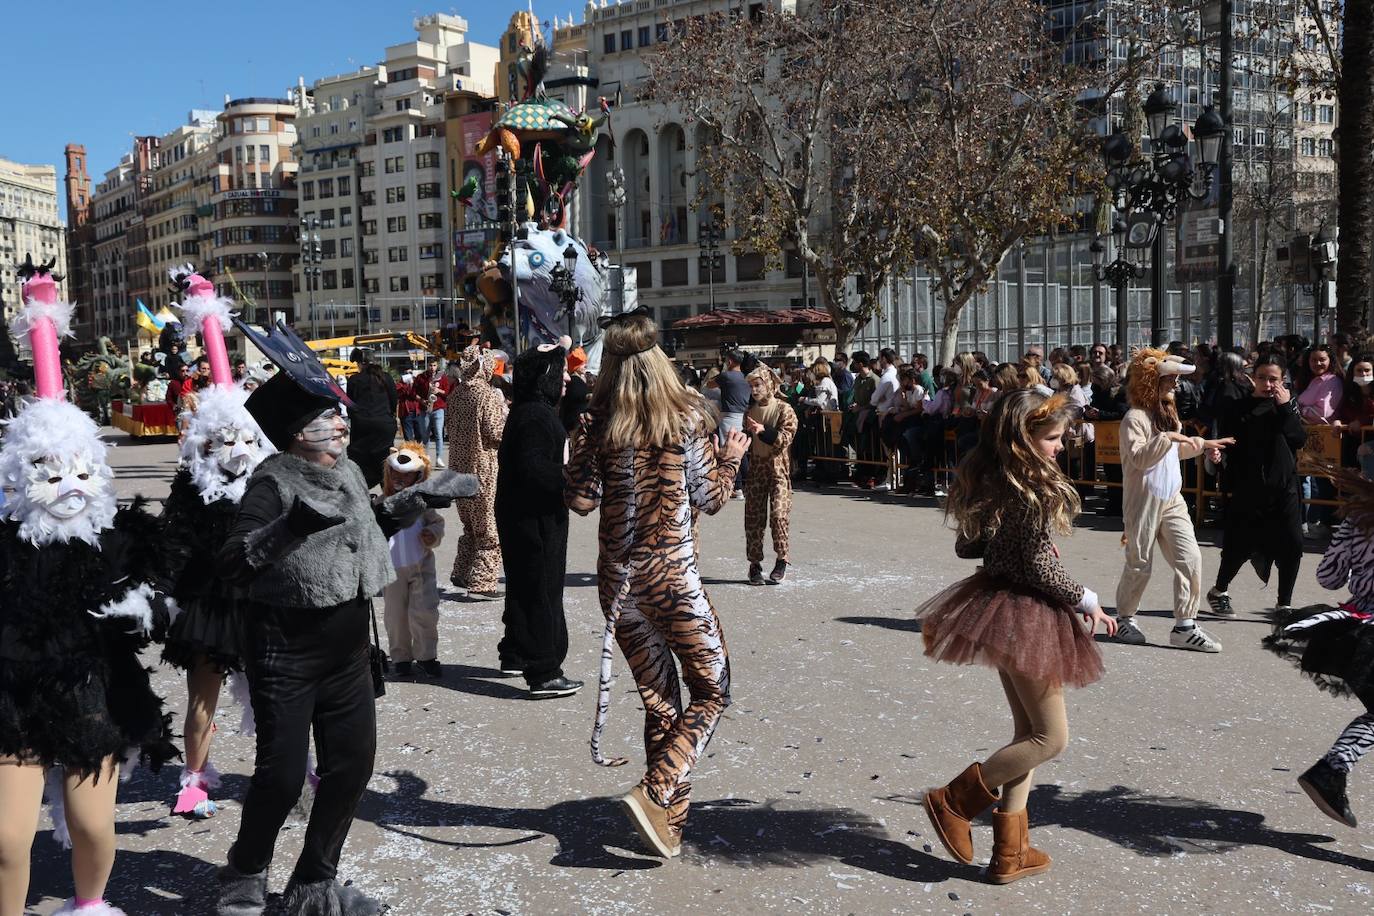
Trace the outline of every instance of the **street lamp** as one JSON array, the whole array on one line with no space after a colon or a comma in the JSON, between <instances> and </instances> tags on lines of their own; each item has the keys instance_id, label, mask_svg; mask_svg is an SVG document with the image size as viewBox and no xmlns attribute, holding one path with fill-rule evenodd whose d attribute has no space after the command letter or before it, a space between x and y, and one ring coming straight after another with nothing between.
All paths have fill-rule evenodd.
<instances>
[{"instance_id":1,"label":"street lamp","mask_svg":"<svg viewBox=\"0 0 1374 916\"><path fill-rule=\"evenodd\" d=\"M269 255L266 251L262 251L257 254L262 264L264 284L263 288L264 308L270 322L271 309L270 308L270 296L268 276L269 259ZM253 323L255 309L251 305L249 308L248 323Z\"/></svg>"},{"instance_id":2,"label":"street lamp","mask_svg":"<svg viewBox=\"0 0 1374 916\"><path fill-rule=\"evenodd\" d=\"M562 252L562 264L555 264L551 270L550 288L557 296L567 317L568 336L575 339L575 321L576 307L583 297L582 290L578 287L575 277L579 254L575 246L570 243Z\"/></svg>"},{"instance_id":3,"label":"street lamp","mask_svg":"<svg viewBox=\"0 0 1374 916\"><path fill-rule=\"evenodd\" d=\"M319 220L312 216L300 219L301 232L300 237L300 260L302 267L302 277L307 289L312 332L318 336L318 324L315 312L315 290L319 288L319 279L321 271L318 265L322 263L322 247L320 237L317 231L320 226Z\"/></svg>"},{"instance_id":4,"label":"street lamp","mask_svg":"<svg viewBox=\"0 0 1374 916\"><path fill-rule=\"evenodd\" d=\"M1143 270L1135 263L1122 256L1123 248L1118 237L1115 246L1115 257L1111 262L1105 263L1106 248L1099 237L1095 237L1089 246L1092 257L1094 277L1099 282L1107 281L1114 288L1116 312L1116 337L1118 345L1124 347L1127 336L1127 304L1130 281L1143 275ZM1125 220L1115 220L1112 233L1124 236Z\"/></svg>"},{"instance_id":5,"label":"street lamp","mask_svg":"<svg viewBox=\"0 0 1374 916\"><path fill-rule=\"evenodd\" d=\"M1207 198L1217 166L1217 156L1225 130L1222 121L1208 106L1192 128L1198 160L1188 154L1188 136L1176 120L1177 105L1168 95L1163 84L1158 84L1143 104L1151 138L1149 160L1139 161L1132 139L1118 129L1103 142L1103 153L1113 205L1123 215L1124 248L1139 251L1152 247L1151 341L1156 347L1165 343L1166 329L1164 313L1165 262L1164 227L1186 201Z\"/></svg>"},{"instance_id":6,"label":"street lamp","mask_svg":"<svg viewBox=\"0 0 1374 916\"><path fill-rule=\"evenodd\" d=\"M1233 196L1232 169L1232 100L1234 31L1232 26L1233 0L1206 0L1200 7L1203 33L1218 37L1219 65L1218 99L1220 110L1217 116L1222 128L1219 140L1216 160L1218 164L1218 272L1217 287L1218 345L1224 349L1233 345L1233 310L1234 290L1233 237L1231 231Z\"/></svg>"},{"instance_id":7,"label":"street lamp","mask_svg":"<svg viewBox=\"0 0 1374 916\"><path fill-rule=\"evenodd\" d=\"M724 257L721 253L718 245L719 235L717 227L711 221L699 226L699 271L706 271L708 280L710 311L715 311L714 286L714 275L716 271L724 267Z\"/></svg>"}]
</instances>

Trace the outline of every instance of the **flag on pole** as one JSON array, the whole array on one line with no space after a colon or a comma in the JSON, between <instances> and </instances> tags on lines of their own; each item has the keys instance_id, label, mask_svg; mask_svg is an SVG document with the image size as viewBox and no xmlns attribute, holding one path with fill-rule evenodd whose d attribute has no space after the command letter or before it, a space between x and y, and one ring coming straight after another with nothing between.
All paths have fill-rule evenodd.
<instances>
[{"instance_id":1,"label":"flag on pole","mask_svg":"<svg viewBox=\"0 0 1374 916\"><path fill-rule=\"evenodd\" d=\"M136 300L137 306L136 323L151 334L155 336L161 333L166 323L160 320L140 300Z\"/></svg>"}]
</instances>

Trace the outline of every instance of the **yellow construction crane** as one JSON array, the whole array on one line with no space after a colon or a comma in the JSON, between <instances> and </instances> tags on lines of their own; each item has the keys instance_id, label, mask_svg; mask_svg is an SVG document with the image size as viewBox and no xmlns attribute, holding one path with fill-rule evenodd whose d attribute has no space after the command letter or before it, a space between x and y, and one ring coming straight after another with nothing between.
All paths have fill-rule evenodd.
<instances>
[{"instance_id":1,"label":"yellow construction crane","mask_svg":"<svg viewBox=\"0 0 1374 916\"><path fill-rule=\"evenodd\" d=\"M405 332L361 334L306 341L307 346L321 355L321 362L330 373L336 376L349 376L359 371L356 361L322 355L327 352L384 344L404 345L423 352L428 356L439 356L443 352L436 335L434 340L409 331Z\"/></svg>"}]
</instances>

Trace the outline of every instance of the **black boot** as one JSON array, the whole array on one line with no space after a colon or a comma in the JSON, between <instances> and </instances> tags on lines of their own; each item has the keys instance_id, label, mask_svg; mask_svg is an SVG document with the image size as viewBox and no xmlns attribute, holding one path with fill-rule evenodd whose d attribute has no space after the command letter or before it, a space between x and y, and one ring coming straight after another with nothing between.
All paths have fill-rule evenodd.
<instances>
[{"instance_id":1,"label":"black boot","mask_svg":"<svg viewBox=\"0 0 1374 916\"><path fill-rule=\"evenodd\" d=\"M441 663L436 659L420 660L415 663L424 676L435 679L441 679L443 674Z\"/></svg>"},{"instance_id":2,"label":"black boot","mask_svg":"<svg viewBox=\"0 0 1374 916\"><path fill-rule=\"evenodd\" d=\"M787 561L782 559L777 559L775 565L768 578L770 584L779 584L784 581L788 565Z\"/></svg>"},{"instance_id":3,"label":"black boot","mask_svg":"<svg viewBox=\"0 0 1374 916\"><path fill-rule=\"evenodd\" d=\"M748 581L750 585L761 586L765 584L765 580L762 573L762 567L761 563L750 563L749 570Z\"/></svg>"},{"instance_id":4,"label":"black boot","mask_svg":"<svg viewBox=\"0 0 1374 916\"><path fill-rule=\"evenodd\" d=\"M1346 789L1347 783L1346 774L1336 770L1323 758L1316 763L1298 778L1298 783L1321 811L1333 819L1352 828L1356 827L1356 819L1349 806Z\"/></svg>"},{"instance_id":5,"label":"black boot","mask_svg":"<svg viewBox=\"0 0 1374 916\"><path fill-rule=\"evenodd\" d=\"M217 877L219 888L215 912L216 916L260 916L265 912L268 878L267 870L254 874L245 874L240 872L231 864L227 864L218 870Z\"/></svg>"}]
</instances>

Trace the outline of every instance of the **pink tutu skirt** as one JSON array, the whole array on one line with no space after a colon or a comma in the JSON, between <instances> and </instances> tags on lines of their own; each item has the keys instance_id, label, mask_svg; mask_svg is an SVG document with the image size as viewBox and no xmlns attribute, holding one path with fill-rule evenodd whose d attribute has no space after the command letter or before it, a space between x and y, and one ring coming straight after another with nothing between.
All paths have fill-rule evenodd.
<instances>
[{"instance_id":1,"label":"pink tutu skirt","mask_svg":"<svg viewBox=\"0 0 1374 916\"><path fill-rule=\"evenodd\" d=\"M1037 592L991 576L980 571L940 592L917 609L916 616L921 620L925 655L937 661L963 665L980 664L1038 681L1082 688L1100 678L1104 671L1102 654L1071 608L1053 603Z\"/></svg>"}]
</instances>

